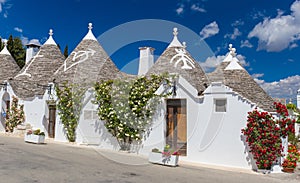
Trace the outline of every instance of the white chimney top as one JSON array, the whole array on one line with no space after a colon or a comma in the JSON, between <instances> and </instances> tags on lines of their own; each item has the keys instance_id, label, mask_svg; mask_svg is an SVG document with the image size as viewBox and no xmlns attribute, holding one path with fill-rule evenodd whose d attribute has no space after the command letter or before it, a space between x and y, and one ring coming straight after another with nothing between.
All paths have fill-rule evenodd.
<instances>
[{"instance_id":1,"label":"white chimney top","mask_svg":"<svg viewBox=\"0 0 300 183\"><path fill-rule=\"evenodd\" d=\"M140 47L139 50L140 48L140 53L139 66L138 75L145 75L152 66L153 66L154 62L154 55L153 53L155 49L151 47Z\"/></svg>"}]
</instances>

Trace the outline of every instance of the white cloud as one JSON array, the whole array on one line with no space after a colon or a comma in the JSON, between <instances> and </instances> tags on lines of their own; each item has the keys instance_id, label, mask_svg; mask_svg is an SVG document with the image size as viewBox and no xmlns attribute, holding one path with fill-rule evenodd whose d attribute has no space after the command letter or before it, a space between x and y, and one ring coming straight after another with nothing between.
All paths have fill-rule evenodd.
<instances>
[{"instance_id":1,"label":"white cloud","mask_svg":"<svg viewBox=\"0 0 300 183\"><path fill-rule=\"evenodd\" d=\"M15 27L14 30L18 32L22 33L23 31L21 28L17 27Z\"/></svg>"},{"instance_id":2,"label":"white cloud","mask_svg":"<svg viewBox=\"0 0 300 183\"><path fill-rule=\"evenodd\" d=\"M204 0L182 0L178 3L177 4L177 9L175 9L175 10L177 14L178 15L182 15L186 12L192 11L196 12L205 13L206 11L204 7L203 9L203 3L206 1Z\"/></svg>"},{"instance_id":3,"label":"white cloud","mask_svg":"<svg viewBox=\"0 0 300 183\"><path fill-rule=\"evenodd\" d=\"M2 6L3 8L3 5L8 1L6 0L0 0L0 14L3 10Z\"/></svg>"},{"instance_id":4,"label":"white cloud","mask_svg":"<svg viewBox=\"0 0 300 183\"><path fill-rule=\"evenodd\" d=\"M208 72L215 68L224 60L226 56L224 55L220 55L216 57L215 56L209 57L204 61L206 62L200 62L201 67L207 72ZM245 66L249 66L250 65L247 61L246 63L246 57L242 55L238 54L240 55L237 55L237 58L241 64L241 65Z\"/></svg>"},{"instance_id":5,"label":"white cloud","mask_svg":"<svg viewBox=\"0 0 300 183\"><path fill-rule=\"evenodd\" d=\"M204 13L207 11L203 8L202 8L195 4L194 3L191 7L191 10L203 13Z\"/></svg>"},{"instance_id":6,"label":"white cloud","mask_svg":"<svg viewBox=\"0 0 300 183\"><path fill-rule=\"evenodd\" d=\"M254 73L256 74L252 74L251 76L256 79L263 77L265 75L262 73Z\"/></svg>"},{"instance_id":7,"label":"white cloud","mask_svg":"<svg viewBox=\"0 0 300 183\"><path fill-rule=\"evenodd\" d=\"M199 34L200 34L201 39L203 39L203 40L210 37L215 35L219 33L219 28L217 23L216 22L216 21L213 22L207 25L201 30Z\"/></svg>"},{"instance_id":8,"label":"white cloud","mask_svg":"<svg viewBox=\"0 0 300 183\"><path fill-rule=\"evenodd\" d=\"M300 88L300 76L298 75L294 75L296 76L292 76L279 80L281 81L267 82L263 81L265 80L261 80L256 78L254 79L268 94L274 98L283 98L290 99L290 97L293 101L296 97L297 90Z\"/></svg>"},{"instance_id":9,"label":"white cloud","mask_svg":"<svg viewBox=\"0 0 300 183\"><path fill-rule=\"evenodd\" d=\"M21 40L23 45L25 45L29 43L29 41L28 37L22 36L21 35Z\"/></svg>"},{"instance_id":10,"label":"white cloud","mask_svg":"<svg viewBox=\"0 0 300 183\"><path fill-rule=\"evenodd\" d=\"M24 36L21 36L21 40L23 45L25 45L29 43L31 43L41 45L40 41L37 39L33 39L29 40L29 38Z\"/></svg>"},{"instance_id":11,"label":"white cloud","mask_svg":"<svg viewBox=\"0 0 300 183\"><path fill-rule=\"evenodd\" d=\"M206 62L200 62L201 67L206 71L210 71L215 68L224 60L225 56L216 56L218 57L213 56L212 57L208 57L205 61Z\"/></svg>"},{"instance_id":12,"label":"white cloud","mask_svg":"<svg viewBox=\"0 0 300 183\"><path fill-rule=\"evenodd\" d=\"M179 15L183 14L184 10L184 6L182 5L176 9L177 16L178 15Z\"/></svg>"},{"instance_id":13,"label":"white cloud","mask_svg":"<svg viewBox=\"0 0 300 183\"><path fill-rule=\"evenodd\" d=\"M41 45L40 41L37 39L31 39L29 42L29 43L34 44Z\"/></svg>"},{"instance_id":14,"label":"white cloud","mask_svg":"<svg viewBox=\"0 0 300 183\"><path fill-rule=\"evenodd\" d=\"M297 43L293 43L288 47L291 49L298 47L298 44Z\"/></svg>"},{"instance_id":15,"label":"white cloud","mask_svg":"<svg viewBox=\"0 0 300 183\"><path fill-rule=\"evenodd\" d=\"M278 11L278 15L274 18L265 18L263 22L258 23L248 35L248 38L252 38L254 37L258 38L258 50L265 50L269 52L278 52L290 47L292 45L297 41L300 40L300 1L296 0L290 7L291 11L291 15L282 15L282 11Z\"/></svg>"},{"instance_id":16,"label":"white cloud","mask_svg":"<svg viewBox=\"0 0 300 183\"><path fill-rule=\"evenodd\" d=\"M8 17L8 12L6 11L12 7L12 4L7 4L8 0L0 0L0 13L3 13L3 17L6 18Z\"/></svg>"},{"instance_id":17,"label":"white cloud","mask_svg":"<svg viewBox=\"0 0 300 183\"><path fill-rule=\"evenodd\" d=\"M235 27L244 25L244 21L240 20L237 20L230 25L234 27Z\"/></svg>"},{"instance_id":18,"label":"white cloud","mask_svg":"<svg viewBox=\"0 0 300 183\"><path fill-rule=\"evenodd\" d=\"M250 16L251 16L253 20L256 20L264 17L265 15L264 16L265 12L259 11L255 11L257 12L253 12Z\"/></svg>"},{"instance_id":19,"label":"white cloud","mask_svg":"<svg viewBox=\"0 0 300 183\"><path fill-rule=\"evenodd\" d=\"M251 48L254 46L248 41L250 40L244 40L246 41L242 40L241 43L241 47L240 45L241 48L246 47Z\"/></svg>"},{"instance_id":20,"label":"white cloud","mask_svg":"<svg viewBox=\"0 0 300 183\"><path fill-rule=\"evenodd\" d=\"M237 37L242 35L242 34L239 30L238 28L234 28L233 33L231 34L227 34L223 37L225 38L229 38L233 40L235 40Z\"/></svg>"}]
</instances>

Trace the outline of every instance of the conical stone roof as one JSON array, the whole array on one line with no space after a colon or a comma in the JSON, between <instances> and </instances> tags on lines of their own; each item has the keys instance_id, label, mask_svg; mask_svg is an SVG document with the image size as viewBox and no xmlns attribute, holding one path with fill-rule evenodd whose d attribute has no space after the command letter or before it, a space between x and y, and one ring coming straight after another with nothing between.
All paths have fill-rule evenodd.
<instances>
[{"instance_id":1,"label":"conical stone roof","mask_svg":"<svg viewBox=\"0 0 300 183\"><path fill-rule=\"evenodd\" d=\"M232 52L232 50L228 53L232 55L231 60L226 59L217 67L215 71L209 74L209 78L211 82L221 82L225 85L231 88L240 95L256 105L262 109L266 111L273 112L274 110L273 104L274 100L260 87L250 75L242 66L238 61L236 57L235 50Z\"/></svg>"},{"instance_id":2,"label":"conical stone roof","mask_svg":"<svg viewBox=\"0 0 300 183\"><path fill-rule=\"evenodd\" d=\"M174 36L173 40L167 48L158 59L155 63L149 70L146 75L155 74L161 74L166 73L173 74L177 74L187 80L190 84L196 88L198 93L194 95L201 95L208 85L209 83L206 75L198 63L190 54L186 49L185 43L181 44L178 40L177 35L177 30L175 27L173 32Z\"/></svg>"},{"instance_id":3,"label":"conical stone roof","mask_svg":"<svg viewBox=\"0 0 300 183\"><path fill-rule=\"evenodd\" d=\"M126 75L120 72L94 36L91 30L93 25L90 22L89 27L89 31L83 39L77 46L64 62L64 63L55 73L54 77L56 83L60 84L64 82L74 83L75 84L84 85L88 87L93 86L94 83L101 80L107 80L125 76Z\"/></svg>"},{"instance_id":4,"label":"conical stone roof","mask_svg":"<svg viewBox=\"0 0 300 183\"><path fill-rule=\"evenodd\" d=\"M4 83L3 82L12 78L20 71L20 67L17 64L12 56L7 49L7 42L4 42L5 46L1 52L0 53L0 83Z\"/></svg>"},{"instance_id":5,"label":"conical stone roof","mask_svg":"<svg viewBox=\"0 0 300 183\"><path fill-rule=\"evenodd\" d=\"M16 95L21 98L28 98L33 97L37 95L43 95L46 89L46 88L42 86L47 86L52 80L51 78L53 74L62 64L65 59L57 45L54 41L52 37L53 33L50 29L49 38L45 43L40 49L36 55L29 61L15 77L11 80L9 82L13 89Z\"/></svg>"}]
</instances>

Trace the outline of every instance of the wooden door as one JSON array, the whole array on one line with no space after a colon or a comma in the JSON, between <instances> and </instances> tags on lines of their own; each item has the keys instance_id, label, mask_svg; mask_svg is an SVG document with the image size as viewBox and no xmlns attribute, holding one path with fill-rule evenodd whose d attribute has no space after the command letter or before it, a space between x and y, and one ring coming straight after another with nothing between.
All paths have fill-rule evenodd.
<instances>
[{"instance_id":1,"label":"wooden door","mask_svg":"<svg viewBox=\"0 0 300 183\"><path fill-rule=\"evenodd\" d=\"M49 105L49 119L48 130L48 134L49 138L54 138L55 136L55 129L56 113L56 106L54 105Z\"/></svg>"},{"instance_id":2,"label":"wooden door","mask_svg":"<svg viewBox=\"0 0 300 183\"><path fill-rule=\"evenodd\" d=\"M186 104L186 100L184 99L171 99L167 100L167 121L166 119L167 124L166 143L173 149L175 149L179 151L181 155L186 155L187 147L187 119Z\"/></svg>"}]
</instances>

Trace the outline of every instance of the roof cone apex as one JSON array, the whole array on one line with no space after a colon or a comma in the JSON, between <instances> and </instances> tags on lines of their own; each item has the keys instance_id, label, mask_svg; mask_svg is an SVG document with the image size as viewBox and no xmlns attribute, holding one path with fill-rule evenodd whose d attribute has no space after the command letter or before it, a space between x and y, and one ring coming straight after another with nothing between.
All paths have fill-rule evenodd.
<instances>
[{"instance_id":1,"label":"roof cone apex","mask_svg":"<svg viewBox=\"0 0 300 183\"><path fill-rule=\"evenodd\" d=\"M43 44L45 45L57 45L52 36L53 35L53 31L51 28L49 31L49 36L48 40Z\"/></svg>"},{"instance_id":2,"label":"roof cone apex","mask_svg":"<svg viewBox=\"0 0 300 183\"><path fill-rule=\"evenodd\" d=\"M229 44L229 48L228 49L229 51L226 55L225 60L224 58L223 62L231 62L236 55L236 49L232 47L234 46L231 44Z\"/></svg>"},{"instance_id":3,"label":"roof cone apex","mask_svg":"<svg viewBox=\"0 0 300 183\"><path fill-rule=\"evenodd\" d=\"M2 41L4 42L4 47L0 53L0 54L5 55L11 55L7 48L7 40Z\"/></svg>"},{"instance_id":4,"label":"roof cone apex","mask_svg":"<svg viewBox=\"0 0 300 183\"><path fill-rule=\"evenodd\" d=\"M178 33L178 29L176 27L173 29L173 33L174 37L172 41L169 45L168 48L173 47L184 47L180 42L177 37Z\"/></svg>"},{"instance_id":5,"label":"roof cone apex","mask_svg":"<svg viewBox=\"0 0 300 183\"><path fill-rule=\"evenodd\" d=\"M230 63L225 69L226 70L244 70L244 69L238 62L240 61L235 57L233 57L231 62Z\"/></svg>"},{"instance_id":6,"label":"roof cone apex","mask_svg":"<svg viewBox=\"0 0 300 183\"><path fill-rule=\"evenodd\" d=\"M97 42L97 40L93 33L92 34L92 30L93 26L92 28L92 23L87 24L89 25L88 28L89 30L85 37L84 36L83 40L96 40Z\"/></svg>"}]
</instances>

